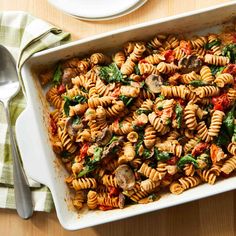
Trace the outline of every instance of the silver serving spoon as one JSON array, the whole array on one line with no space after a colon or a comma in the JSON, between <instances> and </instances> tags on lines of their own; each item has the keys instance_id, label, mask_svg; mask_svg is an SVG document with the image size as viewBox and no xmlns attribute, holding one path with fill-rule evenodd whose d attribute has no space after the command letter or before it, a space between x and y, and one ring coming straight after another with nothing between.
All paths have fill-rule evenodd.
<instances>
[{"instance_id":1,"label":"silver serving spoon","mask_svg":"<svg viewBox=\"0 0 236 236\"><path fill-rule=\"evenodd\" d=\"M9 105L12 98L19 92L20 86L17 75L16 66L14 59L8 50L0 44L0 102L3 104L6 115L10 137L11 148L13 161L13 171L14 187L16 207L18 213L21 218L26 219L30 218L33 212L33 207L32 203L31 192L24 172L21 164L19 154L17 150L16 140L15 139L13 130L10 122L10 118Z\"/></svg>"}]
</instances>

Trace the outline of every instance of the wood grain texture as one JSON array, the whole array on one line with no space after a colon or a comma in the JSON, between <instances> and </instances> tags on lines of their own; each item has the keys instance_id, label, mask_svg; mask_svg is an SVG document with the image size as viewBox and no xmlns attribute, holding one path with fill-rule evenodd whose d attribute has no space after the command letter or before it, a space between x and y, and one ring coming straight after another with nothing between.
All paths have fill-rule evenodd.
<instances>
[{"instance_id":1,"label":"wood grain texture","mask_svg":"<svg viewBox=\"0 0 236 236\"><path fill-rule=\"evenodd\" d=\"M83 236L119 236L123 235L134 236L144 235L153 236L155 235L162 236L170 235L181 236L189 235L194 236L232 236L236 235L236 191L232 191L223 194L178 206L139 216L78 231L69 232L63 229L58 222L55 212L49 214L36 212L31 219L25 221L19 218L14 210L0 209L0 235L15 236L38 236L53 235L57 236L72 235ZM62 13L47 3L47 0L0 0L0 10L23 10L54 24L71 33L73 39L83 38L92 35L108 31L133 24L135 24L162 17L176 14L222 3L229 1L219 0L150 0L141 8L135 12L124 17L113 20L101 22L90 22L80 21Z\"/></svg>"}]
</instances>

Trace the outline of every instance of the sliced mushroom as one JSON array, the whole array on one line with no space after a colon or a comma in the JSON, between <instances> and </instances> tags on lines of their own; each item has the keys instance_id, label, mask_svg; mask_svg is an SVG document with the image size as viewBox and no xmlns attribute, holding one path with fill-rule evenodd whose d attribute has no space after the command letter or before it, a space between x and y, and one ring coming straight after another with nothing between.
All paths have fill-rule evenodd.
<instances>
[{"instance_id":1,"label":"sliced mushroom","mask_svg":"<svg viewBox=\"0 0 236 236\"><path fill-rule=\"evenodd\" d=\"M124 140L124 139L123 137L119 137L118 140L117 140L113 142L107 147L105 147L101 158L102 159L108 156L113 152L114 148L119 147Z\"/></svg>"},{"instance_id":2,"label":"sliced mushroom","mask_svg":"<svg viewBox=\"0 0 236 236\"><path fill-rule=\"evenodd\" d=\"M118 186L124 190L129 190L133 188L135 184L135 178L134 174L132 170L128 165L124 164L121 164L115 171L115 175L117 182Z\"/></svg>"},{"instance_id":3,"label":"sliced mushroom","mask_svg":"<svg viewBox=\"0 0 236 236\"><path fill-rule=\"evenodd\" d=\"M71 117L67 119L66 124L66 128L69 135L74 136L76 135L78 131L82 128L83 125L81 123L77 124L75 124L74 119L74 117Z\"/></svg>"},{"instance_id":4,"label":"sliced mushroom","mask_svg":"<svg viewBox=\"0 0 236 236\"><path fill-rule=\"evenodd\" d=\"M62 80L62 84L67 85L70 89L73 85L71 79L77 76L78 74L78 72L76 68L65 68L63 71Z\"/></svg>"},{"instance_id":5,"label":"sliced mushroom","mask_svg":"<svg viewBox=\"0 0 236 236\"><path fill-rule=\"evenodd\" d=\"M101 135L98 136L96 140L96 143L100 146L106 146L104 145L108 144L112 137L112 133L110 129L109 128L105 128L104 131L103 129Z\"/></svg>"},{"instance_id":6,"label":"sliced mushroom","mask_svg":"<svg viewBox=\"0 0 236 236\"><path fill-rule=\"evenodd\" d=\"M199 72L202 66L202 60L198 57L195 55L191 55L186 57L185 57L181 59L180 60L178 64L179 68L180 66L180 71L183 73L188 73L193 71L198 72Z\"/></svg>"},{"instance_id":7,"label":"sliced mushroom","mask_svg":"<svg viewBox=\"0 0 236 236\"><path fill-rule=\"evenodd\" d=\"M148 76L145 80L146 85L147 85L149 90L154 93L160 93L161 89L161 87L163 84L163 79L160 75L156 75L152 74Z\"/></svg>"}]
</instances>

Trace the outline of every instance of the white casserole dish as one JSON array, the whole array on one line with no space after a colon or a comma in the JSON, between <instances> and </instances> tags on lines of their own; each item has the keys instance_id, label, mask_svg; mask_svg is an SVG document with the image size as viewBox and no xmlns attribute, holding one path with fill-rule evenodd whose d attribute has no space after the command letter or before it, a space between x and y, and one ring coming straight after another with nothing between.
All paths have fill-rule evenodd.
<instances>
[{"instance_id":1,"label":"white casserole dish","mask_svg":"<svg viewBox=\"0 0 236 236\"><path fill-rule=\"evenodd\" d=\"M176 16L164 18L114 31L74 42L69 44L37 53L29 60L25 64L22 69L22 75L27 97L27 107L17 120L16 127L17 140L26 171L30 177L39 182L48 186L52 193L58 218L63 227L70 230L74 230L122 219L132 216L149 212L180 204L213 195L231 190L236 189L236 176L216 182L214 186L204 184L189 190L178 196L169 194L162 195L161 199L155 202L144 205L139 204L130 206L123 209L119 209L108 211L89 211L85 209L78 213L69 205L69 191L64 181L64 177L67 173L62 166L55 165L57 159L53 152L49 141L47 127L45 120L45 100L42 89L37 80L32 74L32 68L47 66L51 64L55 64L59 59L63 59L78 56L88 55L94 52L110 52L119 49L123 43L132 40L137 40L148 39L158 33L183 33L194 32L194 34L206 34L210 32L216 32L222 24L236 17L236 3L229 3L202 10L190 12Z\"/></svg>"}]
</instances>

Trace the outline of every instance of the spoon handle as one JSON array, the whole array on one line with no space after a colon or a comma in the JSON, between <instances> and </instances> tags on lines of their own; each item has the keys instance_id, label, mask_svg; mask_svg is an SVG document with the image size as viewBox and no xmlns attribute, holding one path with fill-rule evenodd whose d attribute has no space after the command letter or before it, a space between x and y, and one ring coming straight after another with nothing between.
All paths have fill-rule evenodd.
<instances>
[{"instance_id":1,"label":"spoon handle","mask_svg":"<svg viewBox=\"0 0 236 236\"><path fill-rule=\"evenodd\" d=\"M33 209L31 193L23 168L20 162L20 159L13 130L11 124L10 119L10 115L8 103L4 105L7 120L10 137L11 148L13 161L13 176L14 184L15 202L17 211L19 216L24 219L27 219L31 217L33 213Z\"/></svg>"}]
</instances>

